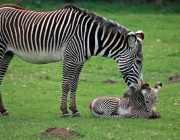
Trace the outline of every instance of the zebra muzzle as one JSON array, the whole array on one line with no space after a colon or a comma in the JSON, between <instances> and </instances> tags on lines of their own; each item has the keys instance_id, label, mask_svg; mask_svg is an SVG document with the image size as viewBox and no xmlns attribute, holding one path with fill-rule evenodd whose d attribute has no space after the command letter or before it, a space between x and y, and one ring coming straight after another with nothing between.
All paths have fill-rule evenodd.
<instances>
[{"instance_id":1,"label":"zebra muzzle","mask_svg":"<svg viewBox=\"0 0 180 140\"><path fill-rule=\"evenodd\" d=\"M156 111L152 110L150 118L155 119L156 118L160 118L161 117L160 113L156 113Z\"/></svg>"}]
</instances>

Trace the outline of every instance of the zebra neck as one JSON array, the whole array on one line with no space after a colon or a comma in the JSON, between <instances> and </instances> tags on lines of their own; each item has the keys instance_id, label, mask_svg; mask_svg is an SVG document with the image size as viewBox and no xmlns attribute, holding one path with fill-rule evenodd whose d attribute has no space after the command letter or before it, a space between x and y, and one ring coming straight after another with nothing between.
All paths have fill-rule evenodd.
<instances>
[{"instance_id":1,"label":"zebra neck","mask_svg":"<svg viewBox=\"0 0 180 140\"><path fill-rule=\"evenodd\" d=\"M86 33L86 35L85 35L87 39L86 42L88 55L91 56L100 56L114 58L114 59L118 57L119 54L124 51L127 50L127 46L125 38L127 34L130 31L125 28L117 25L118 24L113 24L113 28L107 25L101 25L104 23L97 23L95 22L92 27L89 27L91 31ZM109 22L106 24L112 24L110 21L106 21ZM116 29L118 30L115 30Z\"/></svg>"},{"instance_id":2,"label":"zebra neck","mask_svg":"<svg viewBox=\"0 0 180 140\"><path fill-rule=\"evenodd\" d=\"M129 100L130 104L137 105L144 105L145 104L144 97L142 94L138 93L130 95Z\"/></svg>"}]
</instances>

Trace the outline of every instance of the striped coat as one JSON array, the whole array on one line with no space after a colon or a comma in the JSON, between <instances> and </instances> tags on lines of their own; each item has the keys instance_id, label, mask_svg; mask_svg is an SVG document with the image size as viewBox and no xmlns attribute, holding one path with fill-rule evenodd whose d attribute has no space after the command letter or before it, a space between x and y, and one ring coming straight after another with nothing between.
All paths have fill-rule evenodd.
<instances>
[{"instance_id":1,"label":"striped coat","mask_svg":"<svg viewBox=\"0 0 180 140\"><path fill-rule=\"evenodd\" d=\"M161 83L157 83L154 88L150 88L149 84L143 84L141 88L141 90L129 90L128 93L125 94L125 97L121 98L111 97L100 97L93 100L90 104L90 109L93 115L97 117L104 118L157 118L161 117L160 113L156 113L156 103L158 99L157 94L158 90L162 87L162 84Z\"/></svg>"},{"instance_id":2,"label":"striped coat","mask_svg":"<svg viewBox=\"0 0 180 140\"><path fill-rule=\"evenodd\" d=\"M141 83L142 77L142 63L143 59L142 54L142 40L144 39L144 35L142 31L134 33L128 29L116 23L94 13L76 7L72 5L67 5L58 10L43 12L30 10L14 5L4 5L0 7L0 84L1 84L9 64L15 54L26 62L38 64L42 64L60 61L63 61L62 92L62 99L60 108L62 112L63 116L69 116L69 113L67 109L67 96L70 92L70 104L69 108L72 112L74 116L79 116L80 114L76 107L76 93L79 75L86 61L92 56L98 56L109 57L115 60L124 80L129 87L138 88ZM0 107L0 113L7 111L2 104Z\"/></svg>"}]
</instances>

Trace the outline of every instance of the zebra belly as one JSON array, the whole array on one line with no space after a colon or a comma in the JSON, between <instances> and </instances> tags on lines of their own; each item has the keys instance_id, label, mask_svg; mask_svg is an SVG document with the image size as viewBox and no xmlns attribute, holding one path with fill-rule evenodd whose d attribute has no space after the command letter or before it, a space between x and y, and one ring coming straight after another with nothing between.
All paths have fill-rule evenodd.
<instances>
[{"instance_id":1,"label":"zebra belly","mask_svg":"<svg viewBox=\"0 0 180 140\"><path fill-rule=\"evenodd\" d=\"M50 52L42 52L44 51L36 52L26 52L15 50L10 49L10 51L11 51L20 58L25 61L30 63L39 64L43 64L55 62L63 60L63 52L59 50L60 51Z\"/></svg>"},{"instance_id":2,"label":"zebra belly","mask_svg":"<svg viewBox=\"0 0 180 140\"><path fill-rule=\"evenodd\" d=\"M121 107L118 107L117 111L116 109L116 114L123 115L124 114L128 114L128 109L125 109Z\"/></svg>"},{"instance_id":3,"label":"zebra belly","mask_svg":"<svg viewBox=\"0 0 180 140\"><path fill-rule=\"evenodd\" d=\"M129 99L127 98L121 98L120 100L119 98L119 103L118 107L116 111L116 113L120 115L129 114L129 110L130 108L128 106Z\"/></svg>"}]
</instances>

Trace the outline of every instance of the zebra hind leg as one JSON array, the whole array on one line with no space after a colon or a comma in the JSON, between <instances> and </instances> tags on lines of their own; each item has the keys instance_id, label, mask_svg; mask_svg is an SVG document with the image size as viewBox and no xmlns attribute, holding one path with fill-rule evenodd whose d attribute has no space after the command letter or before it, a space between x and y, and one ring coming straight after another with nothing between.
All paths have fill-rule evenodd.
<instances>
[{"instance_id":1,"label":"zebra hind leg","mask_svg":"<svg viewBox=\"0 0 180 140\"><path fill-rule=\"evenodd\" d=\"M1 64L0 67L0 86L2 82L2 81L8 67L8 66L14 55L15 54L10 53L12 52L7 52L2 59L0 59L2 62L0 64ZM3 101L2 102L1 92L0 95L0 115L6 116L9 115L8 111L4 108ZM3 55L4 54L0 54L2 57Z\"/></svg>"},{"instance_id":2,"label":"zebra hind leg","mask_svg":"<svg viewBox=\"0 0 180 140\"><path fill-rule=\"evenodd\" d=\"M0 94L0 116L5 116L9 115L8 111L5 109L2 101L1 92Z\"/></svg>"}]
</instances>

